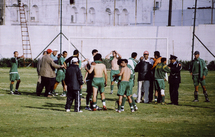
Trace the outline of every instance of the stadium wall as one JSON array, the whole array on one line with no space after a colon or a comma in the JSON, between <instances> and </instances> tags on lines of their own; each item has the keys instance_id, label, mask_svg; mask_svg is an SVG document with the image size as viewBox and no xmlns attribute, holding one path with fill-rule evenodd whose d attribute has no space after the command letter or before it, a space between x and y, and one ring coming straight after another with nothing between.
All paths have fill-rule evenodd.
<instances>
[{"instance_id":1,"label":"stadium wall","mask_svg":"<svg viewBox=\"0 0 215 137\"><path fill-rule=\"evenodd\" d=\"M179 57L180 60L190 60L191 58L192 30L193 31L192 27L188 26L167 27L165 26L136 27L132 26L130 27L126 26L126 27L121 26L113 27L74 26L63 26L63 32L69 39L83 54L87 58L91 58L91 49L97 48L103 56L103 57L107 54L112 50L116 50L123 55L122 56L126 58L130 57L131 52L136 51L138 54L138 59L146 49L150 52L150 56L153 56L153 50L162 50L166 51L166 44L168 44L168 54L173 54ZM13 51L17 50L22 55L21 26L8 26L4 25L0 27L0 57L9 58L13 56ZM59 32L59 26L29 26L29 32L32 50L33 59L52 41ZM215 25L200 25L196 27L196 34L207 47L215 54L215 38L214 40L215 32ZM199 50L202 58L209 62L214 59L212 55L208 53L206 49L195 39L195 50ZM149 38L166 38L168 41L168 43L164 41L160 43L153 41L143 42L140 44L141 41L129 38L138 38L136 37ZM83 40L81 45L80 39L78 41L74 38L87 38L85 37L102 38L114 38L119 37L128 38L130 39L115 39L105 40L98 42L100 40L90 39L87 41ZM62 50L67 50L70 55L74 49L64 37L63 40L63 46ZM55 48L60 50L59 42L61 37L58 37L50 46L49 48L53 49ZM161 53L162 56L166 56L166 53ZM128 45L122 44L123 40Z\"/></svg>"}]
</instances>

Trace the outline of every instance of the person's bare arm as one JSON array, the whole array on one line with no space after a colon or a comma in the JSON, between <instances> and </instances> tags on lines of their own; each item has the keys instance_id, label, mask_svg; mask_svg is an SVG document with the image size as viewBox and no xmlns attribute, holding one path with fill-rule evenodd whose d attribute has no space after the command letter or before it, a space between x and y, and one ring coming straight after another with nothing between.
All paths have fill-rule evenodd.
<instances>
[{"instance_id":1,"label":"person's bare arm","mask_svg":"<svg viewBox=\"0 0 215 137\"><path fill-rule=\"evenodd\" d=\"M88 71L87 73L86 71L84 79L84 83L86 83L86 79L88 75Z\"/></svg>"},{"instance_id":2,"label":"person's bare arm","mask_svg":"<svg viewBox=\"0 0 215 137\"><path fill-rule=\"evenodd\" d=\"M105 86L107 86L107 71L105 65L104 66L104 70L103 70L105 77Z\"/></svg>"},{"instance_id":3,"label":"person's bare arm","mask_svg":"<svg viewBox=\"0 0 215 137\"><path fill-rule=\"evenodd\" d=\"M121 76L122 76L124 72L124 68L121 68L121 70L119 74L112 75L114 76L112 77Z\"/></svg>"},{"instance_id":4,"label":"person's bare arm","mask_svg":"<svg viewBox=\"0 0 215 137\"><path fill-rule=\"evenodd\" d=\"M120 54L119 53L115 51L117 53L118 57L118 59L121 59L122 58Z\"/></svg>"},{"instance_id":5,"label":"person's bare arm","mask_svg":"<svg viewBox=\"0 0 215 137\"><path fill-rule=\"evenodd\" d=\"M87 66L86 64L85 69L88 73L92 73L93 69L94 69L94 65L91 65L90 71L87 67Z\"/></svg>"},{"instance_id":6,"label":"person's bare arm","mask_svg":"<svg viewBox=\"0 0 215 137\"><path fill-rule=\"evenodd\" d=\"M110 55L112 54L112 50L105 58L106 59L110 59Z\"/></svg>"},{"instance_id":7,"label":"person's bare arm","mask_svg":"<svg viewBox=\"0 0 215 137\"><path fill-rule=\"evenodd\" d=\"M24 55L23 55L19 57L17 57L17 59L24 58Z\"/></svg>"}]
</instances>

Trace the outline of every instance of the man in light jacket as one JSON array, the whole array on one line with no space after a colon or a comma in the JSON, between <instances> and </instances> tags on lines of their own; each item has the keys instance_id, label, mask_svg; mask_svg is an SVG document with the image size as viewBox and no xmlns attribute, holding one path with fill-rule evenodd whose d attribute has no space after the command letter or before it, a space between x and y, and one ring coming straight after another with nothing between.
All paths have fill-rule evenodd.
<instances>
[{"instance_id":1,"label":"man in light jacket","mask_svg":"<svg viewBox=\"0 0 215 137\"><path fill-rule=\"evenodd\" d=\"M50 92L52 84L55 80L56 75L55 72L55 68L63 68L64 66L65 65L61 65L61 66L54 63L53 59L50 56L52 52L52 50L50 49L47 50L47 55L45 55L42 57L40 70L41 82L41 86L37 92L37 96L41 96L40 95L42 91L44 86L45 86L45 92L44 96L47 97L48 97L48 92Z\"/></svg>"}]
</instances>

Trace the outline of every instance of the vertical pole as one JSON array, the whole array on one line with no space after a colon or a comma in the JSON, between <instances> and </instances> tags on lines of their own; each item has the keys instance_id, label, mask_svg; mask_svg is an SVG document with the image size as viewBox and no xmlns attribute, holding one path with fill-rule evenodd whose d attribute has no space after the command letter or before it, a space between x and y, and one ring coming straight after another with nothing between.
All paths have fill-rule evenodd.
<instances>
[{"instance_id":1,"label":"vertical pole","mask_svg":"<svg viewBox=\"0 0 215 137\"><path fill-rule=\"evenodd\" d=\"M135 25L136 27L137 19L137 0L135 0Z\"/></svg>"},{"instance_id":2,"label":"vertical pole","mask_svg":"<svg viewBox=\"0 0 215 137\"><path fill-rule=\"evenodd\" d=\"M171 22L172 12L172 0L169 0L169 8L168 21L168 26L171 26Z\"/></svg>"},{"instance_id":3,"label":"vertical pole","mask_svg":"<svg viewBox=\"0 0 215 137\"><path fill-rule=\"evenodd\" d=\"M62 0L61 0L61 4L60 7L61 5L60 10L60 53L62 53Z\"/></svg>"},{"instance_id":4,"label":"vertical pole","mask_svg":"<svg viewBox=\"0 0 215 137\"><path fill-rule=\"evenodd\" d=\"M182 0L182 13L181 22L181 26L183 26L183 1L185 0Z\"/></svg>"},{"instance_id":5,"label":"vertical pole","mask_svg":"<svg viewBox=\"0 0 215 137\"><path fill-rule=\"evenodd\" d=\"M87 0L86 1L86 27L87 25Z\"/></svg>"},{"instance_id":6,"label":"vertical pole","mask_svg":"<svg viewBox=\"0 0 215 137\"><path fill-rule=\"evenodd\" d=\"M82 52L83 46L83 41L81 39L81 53L84 53ZM81 60L83 60L82 57L81 55Z\"/></svg>"},{"instance_id":7,"label":"vertical pole","mask_svg":"<svg viewBox=\"0 0 215 137\"><path fill-rule=\"evenodd\" d=\"M116 15L115 11L116 5L116 0L114 0L114 15L113 26L115 26L115 13Z\"/></svg>"},{"instance_id":8,"label":"vertical pole","mask_svg":"<svg viewBox=\"0 0 215 137\"><path fill-rule=\"evenodd\" d=\"M211 15L211 24L213 24L213 14L214 4L214 0L212 0L212 4Z\"/></svg>"},{"instance_id":9,"label":"vertical pole","mask_svg":"<svg viewBox=\"0 0 215 137\"><path fill-rule=\"evenodd\" d=\"M194 17L193 30L192 44L192 49L191 56L191 60L193 60L194 44L194 40L195 36L194 38L195 33L195 29L196 17L196 12L197 4L197 0L195 0L195 6Z\"/></svg>"},{"instance_id":10,"label":"vertical pole","mask_svg":"<svg viewBox=\"0 0 215 137\"><path fill-rule=\"evenodd\" d=\"M154 4L153 13L153 27L155 24L155 0L154 0Z\"/></svg>"}]
</instances>

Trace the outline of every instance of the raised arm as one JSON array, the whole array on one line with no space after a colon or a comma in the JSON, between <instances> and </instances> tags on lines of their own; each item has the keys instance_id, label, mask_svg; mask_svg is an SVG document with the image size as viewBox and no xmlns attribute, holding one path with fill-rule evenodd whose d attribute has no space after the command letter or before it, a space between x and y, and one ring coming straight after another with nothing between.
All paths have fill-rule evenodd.
<instances>
[{"instance_id":1,"label":"raised arm","mask_svg":"<svg viewBox=\"0 0 215 137\"><path fill-rule=\"evenodd\" d=\"M115 51L117 53L118 57L118 59L121 59L122 58L120 54L119 53Z\"/></svg>"},{"instance_id":2,"label":"raised arm","mask_svg":"<svg viewBox=\"0 0 215 137\"><path fill-rule=\"evenodd\" d=\"M112 50L105 58L106 59L110 59L110 55L112 54Z\"/></svg>"}]
</instances>

